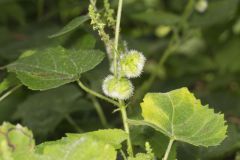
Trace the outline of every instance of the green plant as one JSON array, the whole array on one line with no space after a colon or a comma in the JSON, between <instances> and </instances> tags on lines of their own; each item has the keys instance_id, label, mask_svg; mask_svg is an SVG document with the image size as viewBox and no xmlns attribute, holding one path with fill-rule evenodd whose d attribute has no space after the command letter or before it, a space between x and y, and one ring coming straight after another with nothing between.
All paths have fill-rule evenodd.
<instances>
[{"instance_id":1,"label":"green plant","mask_svg":"<svg viewBox=\"0 0 240 160\"><path fill-rule=\"evenodd\" d=\"M0 129L0 159L7 160L18 160L25 159L38 160L43 159L56 160L60 159L69 160L75 160L79 159L84 160L94 159L103 160L113 160L117 158L117 150L121 153L123 159L134 160L153 160L157 153L154 153L149 143L145 142L146 153L135 152L133 146L129 124L148 126L165 135L171 139L162 160L167 160L174 142L179 141L186 142L193 145L206 147L218 145L225 139L227 127L224 120L223 114L216 113L211 109L201 104L188 89L183 88L164 93L147 93L144 98L141 104L143 120L128 119L127 108L131 106L127 101L134 93L134 88L130 79L139 77L142 72L145 61L143 54L135 50L129 50L123 39L120 39L120 26L123 4L123 0L119 0L116 20L114 17L114 10L110 8L109 0L104 0L103 9L98 11L96 0L91 0L88 10L89 14L74 19L59 32L49 37L53 38L61 36L75 29L90 19L93 30L97 31L106 48L109 64L109 71L113 72L104 79L102 86L104 95L96 91L85 85L84 77L84 73L93 69L102 62L105 56L104 51L97 50L89 44L82 49L67 49L61 46L55 46L37 50L33 50L25 52L14 62L4 67L10 72L9 76L1 84L2 91L12 88L1 97L0 100L4 99L22 85L26 86L30 89L43 91L59 87L68 83L73 82L77 83L81 89L88 93L96 109L103 124L107 127L106 121L102 110L96 98L103 100L116 107L114 111L119 111L121 114L124 131L119 129L109 129L79 134L67 134L66 137L56 141L46 142L36 146L31 131L19 125L15 126L5 122ZM183 37L179 37L179 30L184 33L189 27L187 20L194 8L195 0L190 0L182 16L178 22L178 28L168 26L173 32L171 40L161 59L157 65L162 68L168 57L174 52L180 49L181 41L188 38L186 33ZM138 101L149 87L151 86L158 75L158 72L153 72L149 79L136 91L135 100ZM61 116L66 117L71 124L79 131L81 131L71 118L60 114ZM121 145L125 140L127 143L127 147Z\"/></svg>"}]
</instances>

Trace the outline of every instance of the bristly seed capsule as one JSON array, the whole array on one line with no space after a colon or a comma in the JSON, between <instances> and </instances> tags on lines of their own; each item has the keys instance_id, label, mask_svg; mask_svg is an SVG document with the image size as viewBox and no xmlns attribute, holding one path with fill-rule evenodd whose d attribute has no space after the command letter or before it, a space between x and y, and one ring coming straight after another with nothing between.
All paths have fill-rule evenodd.
<instances>
[{"instance_id":1,"label":"bristly seed capsule","mask_svg":"<svg viewBox=\"0 0 240 160\"><path fill-rule=\"evenodd\" d=\"M104 94L110 97L121 100L125 100L131 97L133 93L133 86L131 82L131 81L126 78L117 78L112 75L108 75L103 82L102 88L104 93Z\"/></svg>"},{"instance_id":2,"label":"bristly seed capsule","mask_svg":"<svg viewBox=\"0 0 240 160\"><path fill-rule=\"evenodd\" d=\"M146 59L142 53L135 50L131 50L126 54L122 55L120 62L121 73L128 78L135 78L140 76L142 72Z\"/></svg>"}]
</instances>

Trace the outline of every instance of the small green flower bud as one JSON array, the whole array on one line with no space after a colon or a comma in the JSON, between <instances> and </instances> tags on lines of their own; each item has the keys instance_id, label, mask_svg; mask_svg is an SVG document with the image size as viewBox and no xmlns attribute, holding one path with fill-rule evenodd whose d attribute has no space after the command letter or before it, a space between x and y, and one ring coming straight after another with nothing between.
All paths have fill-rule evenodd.
<instances>
[{"instance_id":1,"label":"small green flower bud","mask_svg":"<svg viewBox=\"0 0 240 160\"><path fill-rule=\"evenodd\" d=\"M117 78L112 75L108 75L103 82L102 88L105 95L106 95L113 98L122 100L126 100L126 99L130 98L133 92L133 86L131 82L131 81L126 78Z\"/></svg>"},{"instance_id":2,"label":"small green flower bud","mask_svg":"<svg viewBox=\"0 0 240 160\"><path fill-rule=\"evenodd\" d=\"M141 75L145 62L146 59L142 53L135 50L131 50L126 54L124 54L121 58L120 63L121 71L123 75L129 78L133 78L138 77Z\"/></svg>"},{"instance_id":3,"label":"small green flower bud","mask_svg":"<svg viewBox=\"0 0 240 160\"><path fill-rule=\"evenodd\" d=\"M198 12L202 13L206 11L208 7L208 1L206 0L200 0L196 3L195 8Z\"/></svg>"}]
</instances>

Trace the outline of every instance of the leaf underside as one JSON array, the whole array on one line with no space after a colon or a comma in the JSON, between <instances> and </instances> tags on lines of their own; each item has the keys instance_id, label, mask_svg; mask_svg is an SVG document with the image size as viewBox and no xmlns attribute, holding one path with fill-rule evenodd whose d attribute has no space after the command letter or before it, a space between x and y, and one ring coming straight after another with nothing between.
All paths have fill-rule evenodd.
<instances>
[{"instance_id":1,"label":"leaf underside","mask_svg":"<svg viewBox=\"0 0 240 160\"><path fill-rule=\"evenodd\" d=\"M176 140L186 142L198 146L214 146L218 144L225 139L227 126L225 125L224 116L223 114L215 113L213 109L209 109L208 106L203 106L200 101L195 98L193 94L189 92L188 88L183 88L175 90L165 93L148 93L141 104L142 111L142 115L144 118L144 122L139 121L138 123L151 126L152 127L170 137Z\"/></svg>"}]
</instances>

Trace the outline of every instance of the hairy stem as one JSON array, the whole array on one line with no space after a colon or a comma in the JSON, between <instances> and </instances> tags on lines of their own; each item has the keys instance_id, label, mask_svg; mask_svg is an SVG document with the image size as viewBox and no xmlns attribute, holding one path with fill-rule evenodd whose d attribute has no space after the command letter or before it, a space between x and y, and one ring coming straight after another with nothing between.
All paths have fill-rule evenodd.
<instances>
[{"instance_id":1,"label":"hairy stem","mask_svg":"<svg viewBox=\"0 0 240 160\"><path fill-rule=\"evenodd\" d=\"M115 50L114 55L114 76L117 77L117 61L119 57L118 54L118 47L119 41L120 27L122 11L123 4L123 0L119 0L118 7L116 23L115 38L114 46ZM130 134L129 126L127 120L128 119L127 116L126 108L127 108L124 102L125 101L119 100L119 107L121 112L122 118L123 123L125 132L128 134L127 142L128 148L128 153L132 158L133 154L133 150L131 141Z\"/></svg>"},{"instance_id":2,"label":"hairy stem","mask_svg":"<svg viewBox=\"0 0 240 160\"><path fill-rule=\"evenodd\" d=\"M103 127L106 128L109 126L107 122L106 117L99 102L98 101L93 95L90 95L90 97L96 110L100 120Z\"/></svg>"},{"instance_id":3,"label":"hairy stem","mask_svg":"<svg viewBox=\"0 0 240 160\"><path fill-rule=\"evenodd\" d=\"M71 117L68 115L66 115L65 118L68 122L68 123L72 125L76 131L80 133L83 132L83 131L72 118L73 117Z\"/></svg>"},{"instance_id":4,"label":"hairy stem","mask_svg":"<svg viewBox=\"0 0 240 160\"><path fill-rule=\"evenodd\" d=\"M118 7L118 9L116 23L115 37L114 46L115 50L114 55L114 74L116 77L117 73L117 64L118 52L117 54L118 48L119 38L120 30L121 16L122 12L122 8L123 0L119 0Z\"/></svg>"},{"instance_id":5,"label":"hairy stem","mask_svg":"<svg viewBox=\"0 0 240 160\"><path fill-rule=\"evenodd\" d=\"M119 103L107 97L92 90L86 86L79 80L77 80L77 82L80 87L81 88L88 93L94 96L104 100L116 106L119 106Z\"/></svg>"},{"instance_id":6,"label":"hairy stem","mask_svg":"<svg viewBox=\"0 0 240 160\"><path fill-rule=\"evenodd\" d=\"M8 91L0 97L0 102L10 95L11 94L22 86L23 85L18 85L12 88L12 89Z\"/></svg>"},{"instance_id":7,"label":"hairy stem","mask_svg":"<svg viewBox=\"0 0 240 160\"><path fill-rule=\"evenodd\" d=\"M133 150L131 140L129 126L127 119L128 121L126 109L127 108L124 102L125 101L120 101L120 107L119 105L121 113L124 127L125 132L128 134L127 143L128 147L127 151L128 151L129 156L133 157Z\"/></svg>"},{"instance_id":8,"label":"hairy stem","mask_svg":"<svg viewBox=\"0 0 240 160\"><path fill-rule=\"evenodd\" d=\"M171 138L166 151L164 156L163 160L167 160L171 150L172 144L173 146L174 139Z\"/></svg>"}]
</instances>

